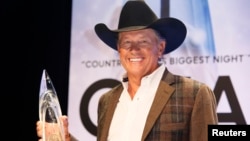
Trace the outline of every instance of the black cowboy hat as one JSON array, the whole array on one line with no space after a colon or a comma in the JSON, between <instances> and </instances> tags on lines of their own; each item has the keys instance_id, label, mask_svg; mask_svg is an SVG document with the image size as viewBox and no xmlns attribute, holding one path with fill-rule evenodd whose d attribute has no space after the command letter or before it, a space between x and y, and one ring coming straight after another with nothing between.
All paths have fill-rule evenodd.
<instances>
[{"instance_id":1,"label":"black cowboy hat","mask_svg":"<svg viewBox=\"0 0 250 141\"><path fill-rule=\"evenodd\" d=\"M128 31L137 30L148 28L151 28L157 31L162 37L166 39L167 43L166 50L165 48L164 54L166 54L174 50L180 46L183 42L186 36L186 32L187 32L185 25L179 20L174 18L168 17L159 19L155 14L145 2L141 0L139 1L131 0L126 2L126 3L122 9L117 30L110 30L105 24L101 23L97 24L95 27L95 31L99 38L105 43L112 48L116 50L117 50L117 46L118 34L120 32Z\"/></svg>"}]
</instances>

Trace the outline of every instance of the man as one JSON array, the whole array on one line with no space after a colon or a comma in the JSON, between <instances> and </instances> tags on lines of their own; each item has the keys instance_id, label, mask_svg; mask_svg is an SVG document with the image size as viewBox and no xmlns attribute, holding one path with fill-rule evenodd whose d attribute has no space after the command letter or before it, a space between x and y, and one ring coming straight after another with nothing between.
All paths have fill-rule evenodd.
<instances>
[{"instance_id":1,"label":"man","mask_svg":"<svg viewBox=\"0 0 250 141\"><path fill-rule=\"evenodd\" d=\"M174 18L165 18L159 19L144 1L128 1L122 9L117 30L110 30L105 24L101 23L95 26L95 31L99 38L110 47L118 51L121 63L126 71L123 78L122 83L112 89L99 98L98 111L97 141L137 141L141 140L146 141L207 141L207 126L210 124L217 124L218 122L216 111L216 100L213 92L207 85L192 79L172 74L164 65L159 62L164 54L170 53L181 45L186 36L186 27L182 22ZM67 118L62 117L65 127L65 132L66 140L69 141L70 139L68 128ZM41 137L40 123L38 121L37 126L37 135Z\"/></svg>"}]
</instances>

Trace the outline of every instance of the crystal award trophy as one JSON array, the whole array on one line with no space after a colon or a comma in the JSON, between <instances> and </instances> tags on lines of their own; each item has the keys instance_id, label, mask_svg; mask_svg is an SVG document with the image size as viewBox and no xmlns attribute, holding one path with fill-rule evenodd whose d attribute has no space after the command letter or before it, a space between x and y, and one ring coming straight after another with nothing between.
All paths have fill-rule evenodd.
<instances>
[{"instance_id":1,"label":"crystal award trophy","mask_svg":"<svg viewBox=\"0 0 250 141\"><path fill-rule=\"evenodd\" d=\"M62 115L62 114L58 98L55 90L51 80L46 70L44 68L41 80L39 98L39 118L41 122L42 120L42 137L43 141L65 141L64 130L62 120L61 122L60 118Z\"/></svg>"}]
</instances>

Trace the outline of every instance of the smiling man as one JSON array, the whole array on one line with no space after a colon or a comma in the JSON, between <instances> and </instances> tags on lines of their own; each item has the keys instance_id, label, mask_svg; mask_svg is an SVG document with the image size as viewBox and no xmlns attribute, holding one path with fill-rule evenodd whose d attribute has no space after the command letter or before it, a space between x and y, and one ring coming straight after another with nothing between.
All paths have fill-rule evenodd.
<instances>
[{"instance_id":1,"label":"smiling man","mask_svg":"<svg viewBox=\"0 0 250 141\"><path fill-rule=\"evenodd\" d=\"M126 71L122 80L122 84L117 86L105 94L100 99L98 109L98 119L97 140L104 141L137 141L141 140L158 141L168 140L187 141L207 141L207 129L209 124L217 124L218 122L216 111L216 100L213 92L207 85L192 79L170 73L162 62L163 55L172 52L180 46L186 37L186 27L180 20L169 17L159 19L144 1L128 1L122 9L117 30L112 30L102 23L96 25L95 30L99 38L110 47L118 51L121 63Z\"/></svg>"}]
</instances>

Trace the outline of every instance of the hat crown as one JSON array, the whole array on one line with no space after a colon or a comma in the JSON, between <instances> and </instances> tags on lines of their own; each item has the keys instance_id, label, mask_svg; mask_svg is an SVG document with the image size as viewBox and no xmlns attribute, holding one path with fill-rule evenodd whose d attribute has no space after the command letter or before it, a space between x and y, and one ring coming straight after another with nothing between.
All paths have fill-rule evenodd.
<instances>
[{"instance_id":1,"label":"hat crown","mask_svg":"<svg viewBox=\"0 0 250 141\"><path fill-rule=\"evenodd\" d=\"M127 28L133 26L147 26L149 25L158 19L158 18L149 6L143 1L128 1L124 6L121 12L118 27L118 29Z\"/></svg>"},{"instance_id":2,"label":"hat crown","mask_svg":"<svg viewBox=\"0 0 250 141\"><path fill-rule=\"evenodd\" d=\"M105 43L112 48L116 50L117 50L118 33L122 32L145 29L146 28L150 28L156 30L167 42L167 46L165 50L164 49L164 54L166 54L176 49L181 45L184 40L186 36L187 31L185 25L180 20L173 18L169 17L161 18L159 19L147 4L142 0L130 0L126 2L126 3L123 7L120 16L118 27L118 29L112 30L107 27L104 23L100 23L95 26L95 31L98 37Z\"/></svg>"}]
</instances>

